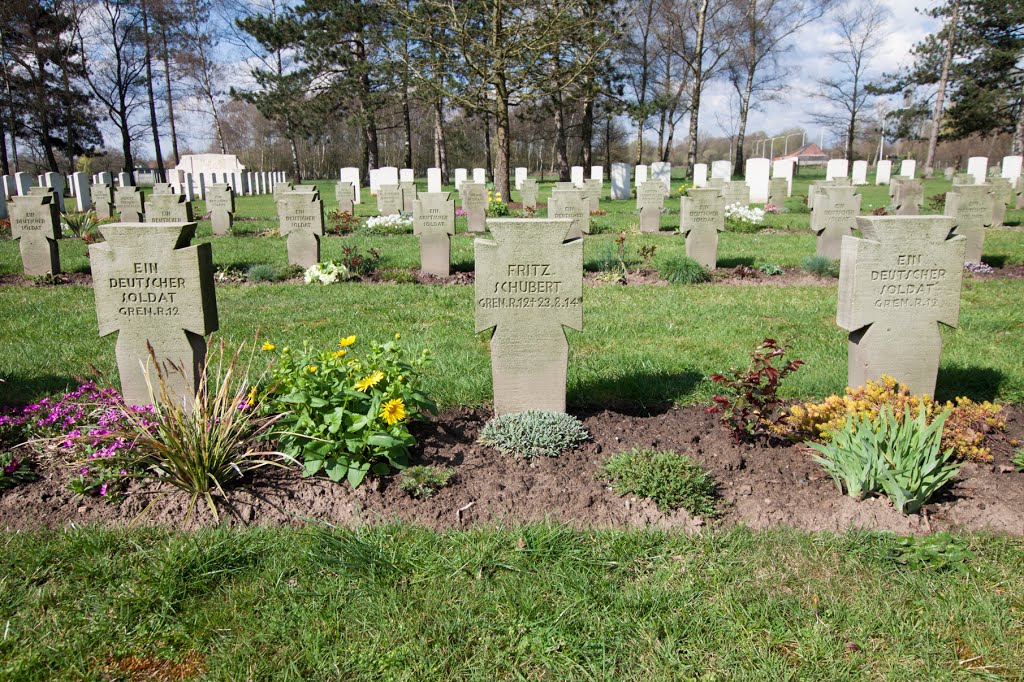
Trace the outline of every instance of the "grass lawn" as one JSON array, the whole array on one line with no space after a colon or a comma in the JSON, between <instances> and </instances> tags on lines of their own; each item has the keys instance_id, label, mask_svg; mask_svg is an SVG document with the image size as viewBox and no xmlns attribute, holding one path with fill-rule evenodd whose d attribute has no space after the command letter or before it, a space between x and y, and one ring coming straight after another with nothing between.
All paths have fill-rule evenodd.
<instances>
[{"instance_id":1,"label":"grass lawn","mask_svg":"<svg viewBox=\"0 0 1024 682\"><path fill-rule=\"evenodd\" d=\"M814 535L786 532L706 532L694 537L650 531L573 531L544 525L513 529L486 528L440 534L404 526L385 526L353 532L278 529L214 530L185 535L145 529L126 531L80 529L5 538L0 561L0 621L6 629L0 645L0 677L6 680L195 679L232 680L371 679L375 680L530 679L573 680L1010 680L1024 670L1024 544L1014 539L977 535L956 539L971 556L967 562L934 563L908 568L907 559L922 552L900 550L894 537L874 534Z\"/></svg>"}]
</instances>

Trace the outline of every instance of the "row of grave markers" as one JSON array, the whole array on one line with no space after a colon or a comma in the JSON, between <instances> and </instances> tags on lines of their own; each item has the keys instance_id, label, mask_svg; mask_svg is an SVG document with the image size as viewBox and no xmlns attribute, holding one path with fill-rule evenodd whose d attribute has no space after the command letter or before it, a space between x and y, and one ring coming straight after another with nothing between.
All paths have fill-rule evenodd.
<instances>
[{"instance_id":1,"label":"row of grave markers","mask_svg":"<svg viewBox=\"0 0 1024 682\"><path fill-rule=\"evenodd\" d=\"M938 324L958 325L963 261L967 238L953 233L954 219L943 216L891 216L858 218L863 238L842 236L837 324L848 331L848 385L856 386L887 373L905 384L916 394L933 394L941 352ZM495 414L533 410L565 411L569 347L564 328L583 329L583 237L574 234L571 219L489 219L490 239L475 239L475 332L494 331L490 342ZM204 336L219 328L211 244L191 245L196 226L194 221L153 225L149 223L109 223L101 227L106 242L89 246L100 335L118 333L116 352L123 395L130 404L148 404L152 399L146 376L151 350L158 363L178 369L169 373L171 394L180 400L194 394L205 353ZM451 202L448 193L425 193L417 199L415 211L431 218L420 224L427 235L444 235L453 225L446 210L437 207ZM322 207L317 192L284 192L280 201L288 205L291 223L314 219ZM308 240L307 230L287 228L288 235Z\"/></svg>"}]
</instances>

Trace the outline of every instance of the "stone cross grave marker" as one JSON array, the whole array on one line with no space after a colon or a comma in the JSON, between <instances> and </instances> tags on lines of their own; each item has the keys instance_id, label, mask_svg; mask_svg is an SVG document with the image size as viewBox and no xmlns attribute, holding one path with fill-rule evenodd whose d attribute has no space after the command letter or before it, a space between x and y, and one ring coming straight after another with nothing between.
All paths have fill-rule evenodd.
<instances>
[{"instance_id":1,"label":"stone cross grave marker","mask_svg":"<svg viewBox=\"0 0 1024 682\"><path fill-rule=\"evenodd\" d=\"M151 346L156 359L167 380L170 396L188 405L198 387L206 350L204 336L218 329L218 320L213 271L212 249L209 243L190 246L197 223L112 223L100 227L106 242L90 245L89 253L93 274L93 285L100 337L117 332L116 354L123 396L129 405L145 405L151 402L146 376L148 371L155 395L159 399L159 384L147 346Z\"/></svg>"},{"instance_id":2,"label":"stone cross grave marker","mask_svg":"<svg viewBox=\"0 0 1024 682\"><path fill-rule=\"evenodd\" d=\"M591 178L584 181L583 195L588 200L588 212L594 212L600 210L600 199L603 186L603 179Z\"/></svg>"},{"instance_id":3,"label":"stone cross grave marker","mask_svg":"<svg viewBox=\"0 0 1024 682\"><path fill-rule=\"evenodd\" d=\"M338 207L338 211L354 216L354 190L352 182L342 181L336 182L335 191Z\"/></svg>"},{"instance_id":4,"label":"stone cross grave marker","mask_svg":"<svg viewBox=\"0 0 1024 682\"><path fill-rule=\"evenodd\" d=\"M538 189L537 180L532 178L524 178L520 190L523 207L529 209L536 209L537 205Z\"/></svg>"},{"instance_id":5,"label":"stone cross grave marker","mask_svg":"<svg viewBox=\"0 0 1024 682\"><path fill-rule=\"evenodd\" d=\"M966 240L961 236L949 236L954 222L951 217L929 216L895 216L858 218L858 226L865 238L843 237L836 324L849 332L848 351L848 386L857 387L886 374L907 385L914 394L934 394L942 341L937 322L954 327L958 324L962 275Z\"/></svg>"},{"instance_id":6,"label":"stone cross grave marker","mask_svg":"<svg viewBox=\"0 0 1024 682\"><path fill-rule=\"evenodd\" d=\"M718 190L711 188L704 189L690 188L680 202L680 232L686 237L686 255L710 270L715 270L717 263L718 233L724 231L724 202Z\"/></svg>"},{"instance_id":7,"label":"stone cross grave marker","mask_svg":"<svg viewBox=\"0 0 1024 682\"><path fill-rule=\"evenodd\" d=\"M282 181L275 184L273 192L275 203L279 201L287 193L296 191L291 182Z\"/></svg>"},{"instance_id":8,"label":"stone cross grave marker","mask_svg":"<svg viewBox=\"0 0 1024 682\"><path fill-rule=\"evenodd\" d=\"M1013 187L1009 179L999 176L990 176L989 183L991 184L994 197L994 203L993 226L1001 226L1004 224L1007 206L1011 204L1015 199Z\"/></svg>"},{"instance_id":9,"label":"stone cross grave marker","mask_svg":"<svg viewBox=\"0 0 1024 682\"><path fill-rule=\"evenodd\" d=\"M123 223L136 223L143 222L145 213L145 203L143 195L139 187L130 185L123 185L116 188L115 193L115 204L119 217L119 221Z\"/></svg>"},{"instance_id":10,"label":"stone cross grave marker","mask_svg":"<svg viewBox=\"0 0 1024 682\"><path fill-rule=\"evenodd\" d=\"M111 219L115 213L114 198L114 189L112 185L108 183L93 183L90 188L90 192L92 203L98 219L105 220Z\"/></svg>"},{"instance_id":11,"label":"stone cross grave marker","mask_svg":"<svg viewBox=\"0 0 1024 682\"><path fill-rule=\"evenodd\" d=\"M308 268L320 262L321 237L324 233L324 221L323 204L318 194L307 192L290 192L282 195L277 203L280 226L280 234L287 237L289 264Z\"/></svg>"},{"instance_id":12,"label":"stone cross grave marker","mask_svg":"<svg viewBox=\"0 0 1024 682\"><path fill-rule=\"evenodd\" d=\"M723 182L722 193L726 206L737 204L747 208L750 204L750 189L745 181L728 181Z\"/></svg>"},{"instance_id":13,"label":"stone cross grave marker","mask_svg":"<svg viewBox=\"0 0 1024 682\"><path fill-rule=\"evenodd\" d=\"M378 212L380 216L396 215L400 213L403 207L402 192L400 185L394 184L383 184L377 186L377 196Z\"/></svg>"},{"instance_id":14,"label":"stone cross grave marker","mask_svg":"<svg viewBox=\"0 0 1024 682\"><path fill-rule=\"evenodd\" d=\"M448 278L450 273L451 236L455 234L455 205L448 192L420 193L413 206L413 231L419 238L421 265L421 271Z\"/></svg>"},{"instance_id":15,"label":"stone cross grave marker","mask_svg":"<svg viewBox=\"0 0 1024 682\"><path fill-rule=\"evenodd\" d=\"M462 207L467 212L468 231L476 233L485 231L486 212L488 207L488 192L485 184L473 182L464 182L460 196Z\"/></svg>"},{"instance_id":16,"label":"stone cross grave marker","mask_svg":"<svg viewBox=\"0 0 1024 682\"><path fill-rule=\"evenodd\" d=\"M153 183L151 195L166 194L172 194L173 190L170 183Z\"/></svg>"},{"instance_id":17,"label":"stone cross grave marker","mask_svg":"<svg viewBox=\"0 0 1024 682\"><path fill-rule=\"evenodd\" d=\"M946 194L945 215L953 218L954 227L953 232L966 238L966 243L964 252L965 262L981 263L986 228L992 225L993 221L995 199L989 184L974 185L958 185L951 191Z\"/></svg>"},{"instance_id":18,"label":"stone cross grave marker","mask_svg":"<svg viewBox=\"0 0 1024 682\"><path fill-rule=\"evenodd\" d=\"M572 221L572 226L568 234L568 239L574 239L590 232L590 222L589 203L582 190L559 190L553 191L547 205L549 219L568 219Z\"/></svg>"},{"instance_id":19,"label":"stone cross grave marker","mask_svg":"<svg viewBox=\"0 0 1024 682\"><path fill-rule=\"evenodd\" d=\"M851 235L857 226L857 219L860 213L862 197L854 194L854 188L845 186L831 187L826 186L818 189L814 207L811 214L811 228L817 235L817 255L826 257L832 260L837 260L841 257L842 237Z\"/></svg>"},{"instance_id":20,"label":"stone cross grave marker","mask_svg":"<svg viewBox=\"0 0 1024 682\"><path fill-rule=\"evenodd\" d=\"M659 180L653 179L644 182L637 187L637 208L640 214L640 232L656 233L660 231L660 220L665 198L663 183Z\"/></svg>"},{"instance_id":21,"label":"stone cross grave marker","mask_svg":"<svg viewBox=\"0 0 1024 682\"><path fill-rule=\"evenodd\" d=\"M11 175L2 175L0 178L0 218L8 218L8 203L11 202L13 197L17 195L17 190L14 177Z\"/></svg>"},{"instance_id":22,"label":"stone cross grave marker","mask_svg":"<svg viewBox=\"0 0 1024 682\"><path fill-rule=\"evenodd\" d=\"M413 206L417 196L417 189L414 181L404 181L400 183L400 187L402 195L402 212L411 214L413 210Z\"/></svg>"},{"instance_id":23,"label":"stone cross grave marker","mask_svg":"<svg viewBox=\"0 0 1024 682\"><path fill-rule=\"evenodd\" d=\"M145 222L160 223L186 223L193 222L192 203L188 202L183 194L173 194L169 192L165 194L154 194L150 196L145 216Z\"/></svg>"},{"instance_id":24,"label":"stone cross grave marker","mask_svg":"<svg viewBox=\"0 0 1024 682\"><path fill-rule=\"evenodd\" d=\"M61 236L59 212L53 191L48 191L43 194L32 194L25 196L15 196L10 207L10 220L13 240L18 241L24 273L29 276L55 275L61 273L58 240Z\"/></svg>"},{"instance_id":25,"label":"stone cross grave marker","mask_svg":"<svg viewBox=\"0 0 1024 682\"><path fill-rule=\"evenodd\" d=\"M892 178L890 186L890 206L894 215L919 215L923 201L923 184L919 181L901 177Z\"/></svg>"},{"instance_id":26,"label":"stone cross grave marker","mask_svg":"<svg viewBox=\"0 0 1024 682\"><path fill-rule=\"evenodd\" d=\"M966 173L955 173L952 179L952 185L971 185L976 184L975 181L974 176Z\"/></svg>"},{"instance_id":27,"label":"stone cross grave marker","mask_svg":"<svg viewBox=\"0 0 1024 682\"><path fill-rule=\"evenodd\" d=\"M572 191L577 189L574 183L570 182L565 182L558 181L554 182L551 191Z\"/></svg>"},{"instance_id":28,"label":"stone cross grave marker","mask_svg":"<svg viewBox=\"0 0 1024 682\"><path fill-rule=\"evenodd\" d=\"M944 168L943 174L946 181L951 182L953 178L956 173L956 169L948 166Z\"/></svg>"},{"instance_id":29,"label":"stone cross grave marker","mask_svg":"<svg viewBox=\"0 0 1024 682\"><path fill-rule=\"evenodd\" d=\"M773 177L769 182L769 190L767 203L776 207L781 208L785 206L788 190L788 182L786 177Z\"/></svg>"},{"instance_id":30,"label":"stone cross grave marker","mask_svg":"<svg viewBox=\"0 0 1024 682\"><path fill-rule=\"evenodd\" d=\"M565 239L572 227L569 220L527 219L497 219L489 222L493 240L475 240L476 332L496 329L490 342L495 415L535 410L565 412L568 361L568 344L563 327L583 330L582 286L583 262L583 239Z\"/></svg>"},{"instance_id":31,"label":"stone cross grave marker","mask_svg":"<svg viewBox=\"0 0 1024 682\"><path fill-rule=\"evenodd\" d=\"M206 208L211 212L212 231L214 235L221 236L228 234L233 224L233 215L235 211L234 194L230 185L226 184L213 184L207 190Z\"/></svg>"}]
</instances>

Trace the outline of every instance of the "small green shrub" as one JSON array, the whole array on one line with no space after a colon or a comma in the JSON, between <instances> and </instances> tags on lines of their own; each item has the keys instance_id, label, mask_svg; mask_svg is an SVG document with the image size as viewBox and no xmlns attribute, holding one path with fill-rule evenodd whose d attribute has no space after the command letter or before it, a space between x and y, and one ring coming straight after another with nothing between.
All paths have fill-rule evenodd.
<instances>
[{"instance_id":1,"label":"small green shrub","mask_svg":"<svg viewBox=\"0 0 1024 682\"><path fill-rule=\"evenodd\" d=\"M381 281L395 283L412 283L416 282L416 277L410 270L402 268L384 268L377 271L377 275Z\"/></svg>"},{"instance_id":2,"label":"small green shrub","mask_svg":"<svg viewBox=\"0 0 1024 682\"><path fill-rule=\"evenodd\" d=\"M945 411L928 424L926 411L922 408L915 419L907 406L901 421L889 406L884 406L876 421L861 417L849 417L844 428L834 433L829 443L806 443L823 455L813 457L832 477L839 489L859 500L870 494L881 492L889 497L898 511L905 514L917 513L928 500L954 477L960 468L960 463L954 460L952 448L941 450L942 429L949 412Z\"/></svg>"},{"instance_id":3,"label":"small green shrub","mask_svg":"<svg viewBox=\"0 0 1024 682\"><path fill-rule=\"evenodd\" d=\"M790 202L788 212L794 214L809 214L811 211L810 207L806 205L806 196L804 196L800 202Z\"/></svg>"},{"instance_id":4,"label":"small green shrub","mask_svg":"<svg viewBox=\"0 0 1024 682\"><path fill-rule=\"evenodd\" d=\"M815 255L807 257L803 262L801 267L807 272L820 277L839 278L839 262L830 259L824 256Z\"/></svg>"},{"instance_id":5,"label":"small green shrub","mask_svg":"<svg viewBox=\"0 0 1024 682\"><path fill-rule=\"evenodd\" d=\"M767 275L772 276L780 275L784 273L784 269L778 265L769 263L763 265L758 268L761 272Z\"/></svg>"},{"instance_id":6,"label":"small green shrub","mask_svg":"<svg viewBox=\"0 0 1024 682\"><path fill-rule=\"evenodd\" d=\"M0 452L0 490L4 490L21 484L35 480L37 476L30 468L27 461L23 458L16 457L12 452Z\"/></svg>"},{"instance_id":7,"label":"small green shrub","mask_svg":"<svg viewBox=\"0 0 1024 682\"><path fill-rule=\"evenodd\" d=\"M105 222L99 219L94 210L88 210L83 212L68 212L61 215L61 220L63 227L69 231L77 238L91 237L96 234L100 225Z\"/></svg>"},{"instance_id":8,"label":"small green shrub","mask_svg":"<svg viewBox=\"0 0 1024 682\"><path fill-rule=\"evenodd\" d=\"M246 272L246 279L250 282L271 282L278 281L280 277L278 270L274 265L265 263L251 265Z\"/></svg>"},{"instance_id":9,"label":"small green shrub","mask_svg":"<svg viewBox=\"0 0 1024 682\"><path fill-rule=\"evenodd\" d=\"M573 416L563 413L540 411L530 411L520 413L506 414L492 419L482 428L478 441L482 444L496 447L502 454L525 458L531 458L541 456L556 457L589 439L590 435L582 423Z\"/></svg>"},{"instance_id":10,"label":"small green shrub","mask_svg":"<svg viewBox=\"0 0 1024 682\"><path fill-rule=\"evenodd\" d=\"M400 487L414 498L425 499L432 497L439 490L447 486L453 475L453 471L432 466L419 465L410 467L400 474Z\"/></svg>"},{"instance_id":11,"label":"small green shrub","mask_svg":"<svg viewBox=\"0 0 1024 682\"><path fill-rule=\"evenodd\" d=\"M356 488L371 470L379 476L407 467L410 449L416 442L409 429L409 421L436 412L436 406L421 390L420 370L430 361L427 349L414 357L398 344L399 336L384 344L370 343L369 351L360 352L355 348L356 336L341 338L336 349L318 352L306 346L299 352L283 347L279 352L273 342L262 345L265 352L276 352L276 363L271 367L266 409L269 414L283 414L277 433L283 451L303 461L304 476L311 476L323 471L334 482L346 479Z\"/></svg>"},{"instance_id":12,"label":"small green shrub","mask_svg":"<svg viewBox=\"0 0 1024 682\"><path fill-rule=\"evenodd\" d=\"M1012 463L1016 466L1019 471L1024 472L1024 447L1015 451L1012 457Z\"/></svg>"},{"instance_id":13,"label":"small green shrub","mask_svg":"<svg viewBox=\"0 0 1024 682\"><path fill-rule=\"evenodd\" d=\"M711 277L710 272L694 259L684 256L675 255L659 260L656 265L656 269L661 277L672 284L697 284L710 281Z\"/></svg>"},{"instance_id":14,"label":"small green shrub","mask_svg":"<svg viewBox=\"0 0 1024 682\"><path fill-rule=\"evenodd\" d=\"M657 451L650 449L635 449L618 453L607 459L601 469L600 477L610 482L612 487L618 495L633 494L653 500L663 512L683 508L693 516L712 516L716 515L717 484L712 475L688 456L672 451Z\"/></svg>"}]
</instances>

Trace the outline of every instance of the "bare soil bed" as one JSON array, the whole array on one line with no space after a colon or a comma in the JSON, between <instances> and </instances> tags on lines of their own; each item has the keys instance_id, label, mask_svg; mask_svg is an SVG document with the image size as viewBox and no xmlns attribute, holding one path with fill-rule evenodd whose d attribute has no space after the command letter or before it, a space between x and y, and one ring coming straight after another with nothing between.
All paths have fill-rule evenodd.
<instances>
[{"instance_id":1,"label":"bare soil bed","mask_svg":"<svg viewBox=\"0 0 1024 682\"><path fill-rule=\"evenodd\" d=\"M220 501L221 519L231 524L294 525L310 520L346 525L398 519L441 530L491 523L519 523L551 519L579 528L675 527L693 531L706 526L790 527L837 531L854 528L913 533L941 530L992 530L1024 535L1024 475L1010 465L1011 439L1024 439L1024 410L1007 407L1007 433L995 436L994 461L986 464L965 463L956 482L920 515L903 517L883 498L856 501L840 494L805 446L778 447L738 445L703 407L692 407L645 415L626 414L609 410L579 414L594 438L579 449L554 459L519 460L505 457L475 441L489 414L480 410L456 410L416 427L416 463L428 463L453 469L453 483L428 500L416 500L400 489L397 479L371 480L358 490L323 479L302 479L298 471L265 470L231 492L231 501ZM66 488L67 470L55 464L44 465L39 480L0 493L0 529L17 530L87 524L122 526L134 522L186 528L214 524L213 516L201 503L189 523L184 524L189 497L173 490L162 495L133 490L119 506L93 498L77 498ZM606 456L633 447L673 449L696 457L720 482L721 512L719 518L692 518L683 511L663 513L652 502L632 496L619 497L598 477L600 465Z\"/></svg>"}]
</instances>

